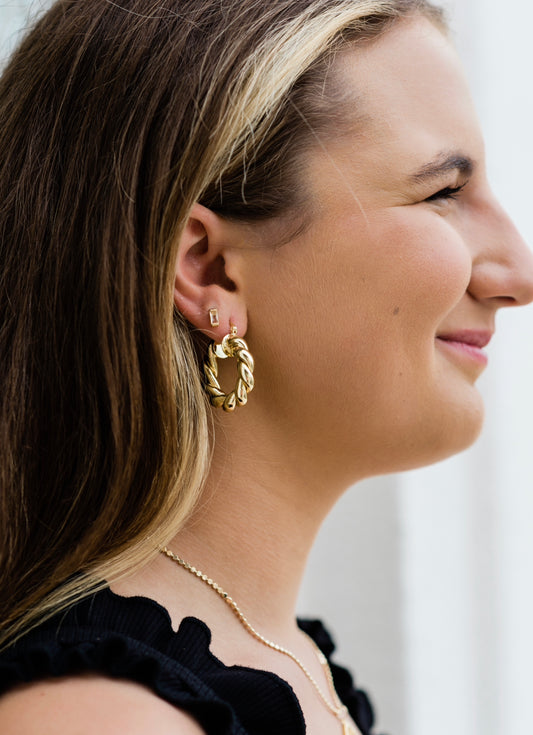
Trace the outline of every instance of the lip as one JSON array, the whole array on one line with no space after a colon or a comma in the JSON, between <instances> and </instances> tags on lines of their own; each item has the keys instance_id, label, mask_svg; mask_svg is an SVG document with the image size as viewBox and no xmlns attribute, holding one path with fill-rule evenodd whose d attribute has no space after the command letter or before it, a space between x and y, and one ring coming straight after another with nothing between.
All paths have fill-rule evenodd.
<instances>
[{"instance_id":1,"label":"lip","mask_svg":"<svg viewBox=\"0 0 533 735\"><path fill-rule=\"evenodd\" d=\"M489 343L492 337L493 333L487 330L470 330L469 329L442 333L437 336L438 343L450 354L463 361L472 362L482 367L486 366L488 362L488 358L486 354L483 350Z\"/></svg>"}]
</instances>

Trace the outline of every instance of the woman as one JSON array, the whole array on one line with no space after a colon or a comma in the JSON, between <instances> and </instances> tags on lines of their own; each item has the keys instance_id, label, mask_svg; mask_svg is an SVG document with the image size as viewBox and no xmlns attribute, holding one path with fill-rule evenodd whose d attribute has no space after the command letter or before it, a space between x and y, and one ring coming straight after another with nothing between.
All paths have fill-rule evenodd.
<instances>
[{"instance_id":1,"label":"woman","mask_svg":"<svg viewBox=\"0 0 533 735\"><path fill-rule=\"evenodd\" d=\"M416 467L445 457L471 444L481 427L482 403L474 383L482 371L497 309L533 300L533 258L493 196L486 181L482 140L466 86L439 11L422 0L219 0L94 2L60 1L43 17L11 60L0 85L2 302L1 307L2 648L0 663L2 733L111 733L370 733L372 712L343 669L327 666L312 640L331 652L326 632L317 624L296 624L293 610L307 555L321 522L345 487L364 477Z\"/></svg>"}]
</instances>

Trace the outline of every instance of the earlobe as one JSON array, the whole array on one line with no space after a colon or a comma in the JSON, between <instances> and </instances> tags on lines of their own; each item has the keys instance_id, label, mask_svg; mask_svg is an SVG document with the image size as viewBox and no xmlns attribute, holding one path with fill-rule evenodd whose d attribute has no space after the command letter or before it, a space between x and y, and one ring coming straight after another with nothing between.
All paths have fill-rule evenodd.
<instances>
[{"instance_id":1,"label":"earlobe","mask_svg":"<svg viewBox=\"0 0 533 735\"><path fill-rule=\"evenodd\" d=\"M230 332L231 326L237 327L239 334L244 336L247 326L246 309L239 284L228 276L224 254L232 247L236 229L203 205L195 204L192 208L180 240L175 272L174 302L176 307L185 317L191 323L216 341L221 341L224 336ZM217 319L212 319L215 308L217 312Z\"/></svg>"}]
</instances>

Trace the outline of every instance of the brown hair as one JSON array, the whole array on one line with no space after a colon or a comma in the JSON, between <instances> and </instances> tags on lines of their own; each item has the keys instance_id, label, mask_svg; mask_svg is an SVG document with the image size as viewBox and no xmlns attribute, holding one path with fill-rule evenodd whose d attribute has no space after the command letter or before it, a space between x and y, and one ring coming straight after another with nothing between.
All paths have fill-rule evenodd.
<instances>
[{"instance_id":1,"label":"brown hair","mask_svg":"<svg viewBox=\"0 0 533 735\"><path fill-rule=\"evenodd\" d=\"M60 0L41 18L13 56L0 81L0 617L4 644L49 614L142 561L176 532L200 493L209 465L209 410L203 393L192 332L173 306L174 267L180 232L192 203L199 201L224 216L250 220L273 218L302 206L303 196L297 180L299 154L315 135L331 128L339 110L317 90L337 49L378 35L399 18L420 12L442 25L441 13L424 0L131 0L121 2Z\"/></svg>"}]
</instances>

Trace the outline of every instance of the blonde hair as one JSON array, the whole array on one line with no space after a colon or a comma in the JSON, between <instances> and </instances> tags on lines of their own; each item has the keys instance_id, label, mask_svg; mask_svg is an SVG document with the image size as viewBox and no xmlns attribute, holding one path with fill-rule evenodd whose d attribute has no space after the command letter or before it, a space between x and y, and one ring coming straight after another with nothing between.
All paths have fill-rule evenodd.
<instances>
[{"instance_id":1,"label":"blonde hair","mask_svg":"<svg viewBox=\"0 0 533 735\"><path fill-rule=\"evenodd\" d=\"M41 620L141 564L178 531L197 500L209 468L210 446L209 410L197 365L203 344L173 307L174 270L180 233L193 202L199 201L224 216L250 221L276 217L305 208L305 194L298 179L298 159L315 134L336 134L353 114L343 109L342 94L323 90L328 67L338 50L376 37L401 18L420 12L443 28L442 13L425 0L182 0L173 3L153 1L60 0L40 19L13 56L0 81L0 316L0 590L1 645L6 645Z\"/></svg>"}]
</instances>

